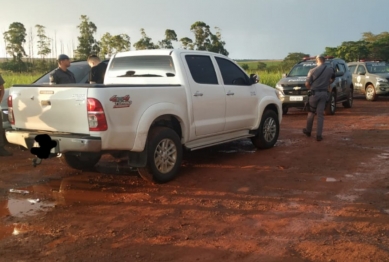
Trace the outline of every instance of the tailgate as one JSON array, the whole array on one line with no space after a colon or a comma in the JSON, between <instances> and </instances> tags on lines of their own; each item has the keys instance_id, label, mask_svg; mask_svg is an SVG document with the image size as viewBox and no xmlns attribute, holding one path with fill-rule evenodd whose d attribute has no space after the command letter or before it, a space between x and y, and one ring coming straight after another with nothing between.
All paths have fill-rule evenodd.
<instances>
[{"instance_id":1,"label":"tailgate","mask_svg":"<svg viewBox=\"0 0 389 262\"><path fill-rule=\"evenodd\" d=\"M88 88L66 87L48 87L26 86L12 86L10 92L12 99L12 104L15 121L15 128L32 130L53 131L66 132L84 134L89 134L89 127L87 113L87 96Z\"/></svg>"}]
</instances>

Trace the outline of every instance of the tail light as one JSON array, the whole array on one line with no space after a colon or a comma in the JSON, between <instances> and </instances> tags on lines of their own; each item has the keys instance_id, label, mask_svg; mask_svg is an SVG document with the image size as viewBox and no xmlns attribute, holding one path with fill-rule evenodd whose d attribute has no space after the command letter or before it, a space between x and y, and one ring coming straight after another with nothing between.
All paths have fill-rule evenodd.
<instances>
[{"instance_id":1,"label":"tail light","mask_svg":"<svg viewBox=\"0 0 389 262\"><path fill-rule=\"evenodd\" d=\"M15 121L13 109L13 105L12 96L10 95L9 94L7 103L8 105L8 119L11 125L14 125L15 123Z\"/></svg>"},{"instance_id":2,"label":"tail light","mask_svg":"<svg viewBox=\"0 0 389 262\"><path fill-rule=\"evenodd\" d=\"M88 98L87 101L87 110L88 116L89 130L92 131L105 131L109 128L108 127L104 110L99 100L98 100L94 98Z\"/></svg>"}]
</instances>

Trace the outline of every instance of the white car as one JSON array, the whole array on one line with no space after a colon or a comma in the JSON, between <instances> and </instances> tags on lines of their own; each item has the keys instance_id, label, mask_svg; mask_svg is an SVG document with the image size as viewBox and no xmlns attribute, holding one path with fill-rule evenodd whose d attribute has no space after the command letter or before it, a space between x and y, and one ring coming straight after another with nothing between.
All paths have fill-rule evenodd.
<instances>
[{"instance_id":1,"label":"white car","mask_svg":"<svg viewBox=\"0 0 389 262\"><path fill-rule=\"evenodd\" d=\"M9 113L12 129L6 132L7 141L31 149L38 134L48 134L57 144L50 153L62 153L68 165L74 168L81 169L93 167L99 160L102 154L109 153L117 157L127 157L131 166L137 167L140 175L144 178L159 182L167 182L175 177L181 164L183 148L194 150L243 138L250 138L257 148L272 148L278 139L282 114L282 105L274 88L259 83L255 75L248 76L235 62L220 54L208 52L176 49L172 50L147 50L118 53L109 60L104 84L24 85L15 85L10 88Z\"/></svg>"}]
</instances>

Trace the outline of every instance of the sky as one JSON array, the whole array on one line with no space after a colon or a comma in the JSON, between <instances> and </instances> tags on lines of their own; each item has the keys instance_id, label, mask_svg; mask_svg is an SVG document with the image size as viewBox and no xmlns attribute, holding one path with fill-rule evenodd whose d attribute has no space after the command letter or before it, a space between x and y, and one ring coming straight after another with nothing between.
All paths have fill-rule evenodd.
<instances>
[{"instance_id":1,"label":"sky","mask_svg":"<svg viewBox=\"0 0 389 262\"><path fill-rule=\"evenodd\" d=\"M236 0L96 0L0 0L0 4L2 11L0 17L0 31L3 35L13 21L23 23L29 35L31 31L36 35L35 24L45 25L47 36L57 39L57 54L64 53L71 55L72 46L76 47L78 43L77 37L79 33L77 27L80 23L80 15L86 15L98 27L95 37L98 41L104 33L117 34L128 34L132 45L141 38L140 29L144 28L147 35L156 43L164 38L165 29L174 29L179 38L186 37L194 39L194 35L190 30L190 26L197 21L203 21L211 27L211 32L216 32L215 27L219 27L231 59L283 59L291 52L300 52L315 55L323 53L327 46L334 47L339 46L344 41L357 41L361 39L363 32L371 32L377 34L389 30L388 16L389 0ZM0 57L5 57L5 44L1 36L0 45ZM180 43L174 43L175 48L181 48ZM25 49L28 53L28 34Z\"/></svg>"}]
</instances>

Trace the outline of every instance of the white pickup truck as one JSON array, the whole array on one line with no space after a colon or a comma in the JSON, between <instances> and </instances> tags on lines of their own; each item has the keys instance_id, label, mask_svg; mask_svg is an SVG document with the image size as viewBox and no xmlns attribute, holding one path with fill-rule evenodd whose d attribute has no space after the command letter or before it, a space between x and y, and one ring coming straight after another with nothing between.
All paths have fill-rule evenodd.
<instances>
[{"instance_id":1,"label":"white pickup truck","mask_svg":"<svg viewBox=\"0 0 389 262\"><path fill-rule=\"evenodd\" d=\"M255 146L262 149L272 148L277 141L282 117L282 106L275 89L259 83L256 75L248 76L235 62L220 54L208 52L176 49L172 50L148 50L123 52L115 55L109 60L104 84L74 84L52 85L48 83L29 85L15 85L10 88L8 100L8 115L12 128L6 131L6 137L9 142L30 149L34 146L36 135L47 134L58 144L51 152L55 154L61 153L69 166L78 169L92 168L100 159L101 155L107 153L119 158L127 158L130 166L137 168L141 177L161 183L169 181L175 177L180 167L184 148L194 150L244 138L250 138Z\"/></svg>"}]
</instances>

